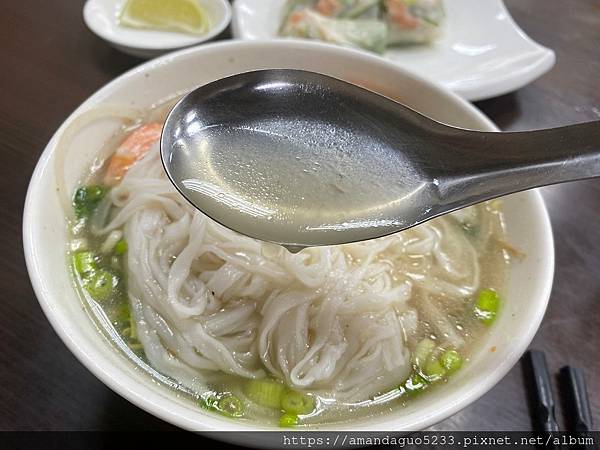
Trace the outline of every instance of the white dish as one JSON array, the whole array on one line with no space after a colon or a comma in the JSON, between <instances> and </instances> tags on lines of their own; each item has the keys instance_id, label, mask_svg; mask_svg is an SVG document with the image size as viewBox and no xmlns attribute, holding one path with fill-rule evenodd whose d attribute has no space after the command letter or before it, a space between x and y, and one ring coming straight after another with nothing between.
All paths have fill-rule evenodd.
<instances>
[{"instance_id":1,"label":"white dish","mask_svg":"<svg viewBox=\"0 0 600 450\"><path fill-rule=\"evenodd\" d=\"M556 57L553 51L538 44L528 37L514 21L501 0L446 0L444 4L447 13L446 22L439 40L432 45L390 48L384 53L384 57L424 78L442 85L466 99L473 101L508 93L531 82L552 68ZM235 0L232 31L235 38L246 40L260 40L280 38L278 32L286 0Z\"/></svg>"},{"instance_id":2,"label":"white dish","mask_svg":"<svg viewBox=\"0 0 600 450\"><path fill-rule=\"evenodd\" d=\"M474 129L495 130L494 124L465 100L402 69L390 62L368 53L305 41L272 41L268 42L224 42L184 50L161 57L131 70L105 86L87 100L63 123L46 147L31 179L24 210L24 248L30 278L42 308L61 339L85 366L109 387L140 407L165 420L183 428L197 431L270 429L211 414L153 381L110 345L87 315L70 279L66 260L67 232L55 180L55 151L61 133L86 110L118 104L139 107L147 107L176 93L183 93L208 82L243 71L270 68L293 68L315 71L350 81L363 80L372 89L397 99L417 110L444 122ZM550 224L541 196L537 191L528 191L505 198L505 209L508 238L512 244L528 254L524 260L513 265L508 297L496 322L460 374L438 388L434 395L425 394L415 399L410 405L383 416L337 426L320 427L315 429L397 430L406 431L426 428L465 407L494 386L518 360L531 341L542 319L550 293L553 275L553 243ZM82 172L118 125L117 121L104 120L85 126L72 142L71 150L63 168L70 193ZM245 445L262 446L266 443L248 441L247 436L219 434L217 438L234 440Z\"/></svg>"},{"instance_id":3,"label":"white dish","mask_svg":"<svg viewBox=\"0 0 600 450\"><path fill-rule=\"evenodd\" d=\"M126 0L87 0L84 6L83 13L84 20L89 29L101 38L125 53L144 58L151 58L167 52L202 43L207 41L219 35L230 23L232 14L230 3L226 0L197 0L201 7L206 11L210 23L210 27L207 33L202 35L195 35L173 32L146 30L123 27L118 25L118 18Z\"/></svg>"}]
</instances>

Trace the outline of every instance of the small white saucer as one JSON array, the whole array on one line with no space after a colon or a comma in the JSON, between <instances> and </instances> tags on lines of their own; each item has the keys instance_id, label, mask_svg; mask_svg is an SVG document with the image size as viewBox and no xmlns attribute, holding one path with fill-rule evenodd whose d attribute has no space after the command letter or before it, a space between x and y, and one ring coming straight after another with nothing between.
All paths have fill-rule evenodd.
<instances>
[{"instance_id":1,"label":"small white saucer","mask_svg":"<svg viewBox=\"0 0 600 450\"><path fill-rule=\"evenodd\" d=\"M101 38L120 50L131 55L144 58L151 58L171 51L205 42L217 36L227 27L231 20L231 6L227 0L197 0L200 5L207 13L210 24L209 32L202 35L195 35L173 32L148 30L123 27L118 24L118 18L126 0L88 0L85 4L83 11L84 20L89 29Z\"/></svg>"}]
</instances>

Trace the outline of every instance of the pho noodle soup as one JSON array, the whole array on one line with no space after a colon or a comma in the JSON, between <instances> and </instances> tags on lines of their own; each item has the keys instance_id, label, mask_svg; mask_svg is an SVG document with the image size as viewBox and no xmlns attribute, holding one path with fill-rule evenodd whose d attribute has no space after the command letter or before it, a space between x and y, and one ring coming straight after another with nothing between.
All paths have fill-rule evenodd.
<instances>
[{"instance_id":1,"label":"pho noodle soup","mask_svg":"<svg viewBox=\"0 0 600 450\"><path fill-rule=\"evenodd\" d=\"M160 159L158 142L167 107L163 106L144 111L119 112L124 126L103 147L73 193L64 196L65 210L70 226L69 265L87 311L108 339L129 359L161 383L186 396L200 408L238 420L288 427L338 423L385 413L432 391L451 377L460 377L472 351L500 313L512 249L505 241L501 204L498 200L467 208L393 235L369 241L336 246L307 248L295 254L277 245L248 238L219 225L191 206L176 190L166 176ZM85 113L89 122L100 116L116 117L111 111ZM66 137L57 154L57 168L65 162ZM65 180L58 176L59 189L65 193ZM78 131L69 129L63 136L73 136Z\"/></svg>"}]
</instances>

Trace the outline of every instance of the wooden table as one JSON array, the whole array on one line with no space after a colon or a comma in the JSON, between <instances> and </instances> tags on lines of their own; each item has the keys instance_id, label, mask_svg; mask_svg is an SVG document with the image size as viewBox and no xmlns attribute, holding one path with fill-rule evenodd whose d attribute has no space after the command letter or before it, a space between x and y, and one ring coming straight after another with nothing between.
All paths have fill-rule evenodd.
<instances>
[{"instance_id":1,"label":"wooden table","mask_svg":"<svg viewBox=\"0 0 600 450\"><path fill-rule=\"evenodd\" d=\"M108 430L173 429L169 425L144 412L111 391L88 372L73 356L55 334L42 312L31 288L24 262L21 234L21 221L24 198L30 175L42 150L56 129L73 109L106 82L141 62L111 49L87 30L82 22L82 3L71 0L35 1L2 1L0 8L0 43L2 62L0 73L0 231L0 430ZM545 188L543 192L551 215L556 241L556 275L550 306L532 347L545 350L552 372L567 363L585 368L592 407L596 422L600 423L600 179ZM519 130L555 126L600 118L600 1L591 0L507 0L508 5L516 20L532 38L557 51L557 65L551 72L518 92L477 103L503 130ZM497 430L528 430L531 426L521 366L516 366L495 388L468 408L439 425L436 429Z\"/></svg>"}]
</instances>

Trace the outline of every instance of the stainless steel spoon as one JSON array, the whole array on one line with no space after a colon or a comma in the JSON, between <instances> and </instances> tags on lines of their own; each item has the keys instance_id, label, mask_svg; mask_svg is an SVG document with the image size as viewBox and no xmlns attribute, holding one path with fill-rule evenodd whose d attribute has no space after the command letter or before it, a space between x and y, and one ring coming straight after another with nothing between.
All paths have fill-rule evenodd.
<instances>
[{"instance_id":1,"label":"stainless steel spoon","mask_svg":"<svg viewBox=\"0 0 600 450\"><path fill-rule=\"evenodd\" d=\"M275 69L243 73L207 84L186 95L168 115L161 139L161 155L167 174L178 190L199 210L229 228L252 237L281 244L296 250L308 246L340 244L379 237L411 227L438 216L482 201L527 189L555 183L600 176L600 122L592 122L545 130L501 133L464 130L444 125L390 99L332 77L306 71Z\"/></svg>"}]
</instances>

